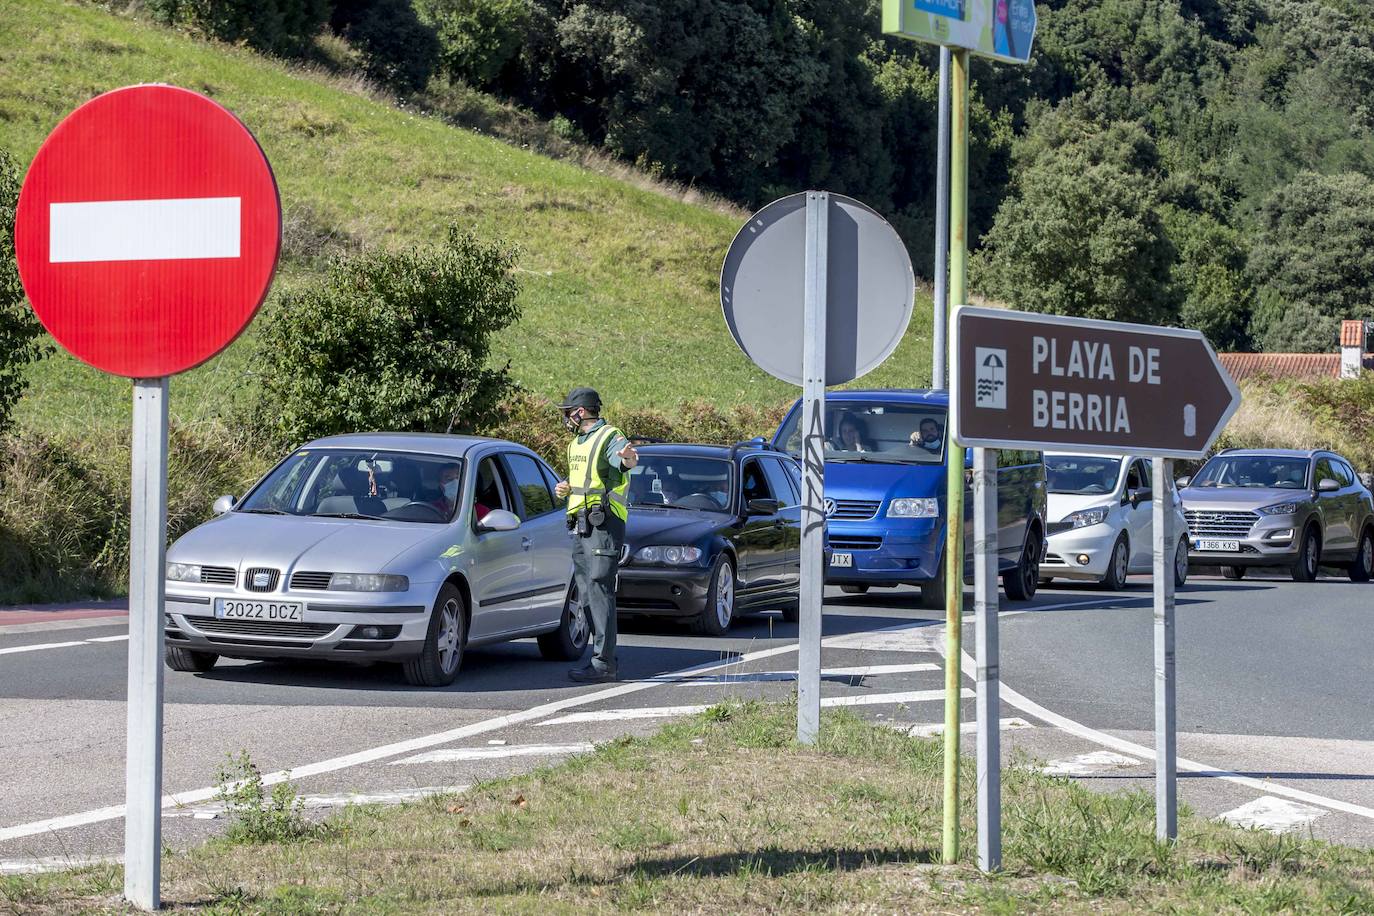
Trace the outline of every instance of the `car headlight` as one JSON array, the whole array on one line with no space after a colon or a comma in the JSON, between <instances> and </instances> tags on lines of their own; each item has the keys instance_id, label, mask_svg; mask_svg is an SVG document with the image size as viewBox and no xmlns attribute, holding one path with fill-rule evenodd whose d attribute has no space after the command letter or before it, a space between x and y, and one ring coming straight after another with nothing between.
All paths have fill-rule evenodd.
<instances>
[{"instance_id":1,"label":"car headlight","mask_svg":"<svg viewBox=\"0 0 1374 916\"><path fill-rule=\"evenodd\" d=\"M648 563L658 563L670 565L686 565L698 562L702 555L702 550L696 547L671 545L673 546L650 546L641 548L634 553L634 558L637 562Z\"/></svg>"},{"instance_id":2,"label":"car headlight","mask_svg":"<svg viewBox=\"0 0 1374 916\"><path fill-rule=\"evenodd\" d=\"M168 562L166 566L166 577L168 581L191 582L199 583L201 579L201 565Z\"/></svg>"},{"instance_id":3,"label":"car headlight","mask_svg":"<svg viewBox=\"0 0 1374 916\"><path fill-rule=\"evenodd\" d=\"M401 592L409 589L408 577L402 575L335 573L331 576L328 589L332 591L383 592Z\"/></svg>"},{"instance_id":4,"label":"car headlight","mask_svg":"<svg viewBox=\"0 0 1374 916\"><path fill-rule=\"evenodd\" d=\"M886 514L889 517L914 518L937 518L939 514L937 498L897 498L890 501Z\"/></svg>"},{"instance_id":5,"label":"car headlight","mask_svg":"<svg viewBox=\"0 0 1374 916\"><path fill-rule=\"evenodd\" d=\"M1286 502L1261 508L1256 511L1264 515L1277 516L1292 515L1297 513L1300 505L1296 502Z\"/></svg>"},{"instance_id":6,"label":"car headlight","mask_svg":"<svg viewBox=\"0 0 1374 916\"><path fill-rule=\"evenodd\" d=\"M1110 507L1095 507L1075 512L1066 517L1064 521L1070 522L1075 529L1103 523L1106 519L1110 511Z\"/></svg>"}]
</instances>

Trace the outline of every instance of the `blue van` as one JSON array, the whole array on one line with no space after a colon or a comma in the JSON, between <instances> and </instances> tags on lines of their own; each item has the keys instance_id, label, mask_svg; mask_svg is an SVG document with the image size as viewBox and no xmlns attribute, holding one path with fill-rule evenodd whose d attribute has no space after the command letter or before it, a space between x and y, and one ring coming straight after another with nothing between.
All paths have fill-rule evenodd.
<instances>
[{"instance_id":1,"label":"blue van","mask_svg":"<svg viewBox=\"0 0 1374 916\"><path fill-rule=\"evenodd\" d=\"M859 595L874 586L920 585L924 608L943 608L945 600L943 549L946 535L946 501L948 392L921 390L842 390L826 393L825 489L827 518L827 582ZM1035 595L1045 540L1046 487L1043 460L1039 452L1000 450L998 475L999 565L1006 594L1013 600L1027 600ZM773 447L800 457L800 400L792 408L774 436ZM972 576L972 499L966 488L965 578Z\"/></svg>"}]
</instances>

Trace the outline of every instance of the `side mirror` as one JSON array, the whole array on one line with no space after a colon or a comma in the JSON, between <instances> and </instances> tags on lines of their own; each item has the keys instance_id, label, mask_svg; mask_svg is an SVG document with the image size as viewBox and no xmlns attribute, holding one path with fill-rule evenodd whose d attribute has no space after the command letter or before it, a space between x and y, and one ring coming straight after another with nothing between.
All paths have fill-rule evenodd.
<instances>
[{"instance_id":1,"label":"side mirror","mask_svg":"<svg viewBox=\"0 0 1374 916\"><path fill-rule=\"evenodd\" d=\"M497 531L514 531L521 527L521 519L513 513L506 510L497 509L490 511L478 521L477 528L478 532Z\"/></svg>"},{"instance_id":2,"label":"side mirror","mask_svg":"<svg viewBox=\"0 0 1374 916\"><path fill-rule=\"evenodd\" d=\"M1317 491L1323 493L1334 492L1340 489L1340 485L1336 480L1329 478L1324 478L1319 481Z\"/></svg>"},{"instance_id":3,"label":"side mirror","mask_svg":"<svg viewBox=\"0 0 1374 916\"><path fill-rule=\"evenodd\" d=\"M1175 487L1180 489L1185 488L1191 483L1191 476L1185 476L1178 478L1175 482Z\"/></svg>"},{"instance_id":4,"label":"side mirror","mask_svg":"<svg viewBox=\"0 0 1374 916\"><path fill-rule=\"evenodd\" d=\"M748 501L746 509L748 516L763 516L776 514L779 510L781 505L779 501L775 499L752 499Z\"/></svg>"},{"instance_id":5,"label":"side mirror","mask_svg":"<svg viewBox=\"0 0 1374 916\"><path fill-rule=\"evenodd\" d=\"M212 510L215 515L222 515L232 510L237 505L237 498L233 495L223 495L214 500Z\"/></svg>"}]
</instances>

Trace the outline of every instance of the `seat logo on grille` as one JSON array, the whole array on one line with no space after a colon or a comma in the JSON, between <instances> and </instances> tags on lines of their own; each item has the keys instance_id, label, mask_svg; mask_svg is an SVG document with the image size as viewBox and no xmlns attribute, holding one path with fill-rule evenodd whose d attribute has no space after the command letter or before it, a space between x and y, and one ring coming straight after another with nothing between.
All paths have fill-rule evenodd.
<instances>
[{"instance_id":1,"label":"seat logo on grille","mask_svg":"<svg viewBox=\"0 0 1374 916\"><path fill-rule=\"evenodd\" d=\"M270 587L271 581L271 577L270 572L260 571L254 573L252 577L252 585L254 588L265 589Z\"/></svg>"}]
</instances>

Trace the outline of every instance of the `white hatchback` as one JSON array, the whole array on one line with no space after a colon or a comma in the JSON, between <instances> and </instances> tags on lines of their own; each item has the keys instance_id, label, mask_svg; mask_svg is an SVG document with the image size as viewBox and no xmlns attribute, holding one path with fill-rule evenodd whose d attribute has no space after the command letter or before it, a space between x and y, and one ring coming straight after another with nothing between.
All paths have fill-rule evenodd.
<instances>
[{"instance_id":1,"label":"white hatchback","mask_svg":"<svg viewBox=\"0 0 1374 916\"><path fill-rule=\"evenodd\" d=\"M1128 574L1151 573L1153 557L1153 526L1151 465L1148 459L1137 457L1044 454L1048 499L1048 551L1040 567L1042 585L1056 578L1100 582L1113 591L1124 587ZM1186 523L1173 481L1174 529L1177 535L1173 566L1176 586L1182 586L1187 578L1189 544Z\"/></svg>"}]
</instances>

